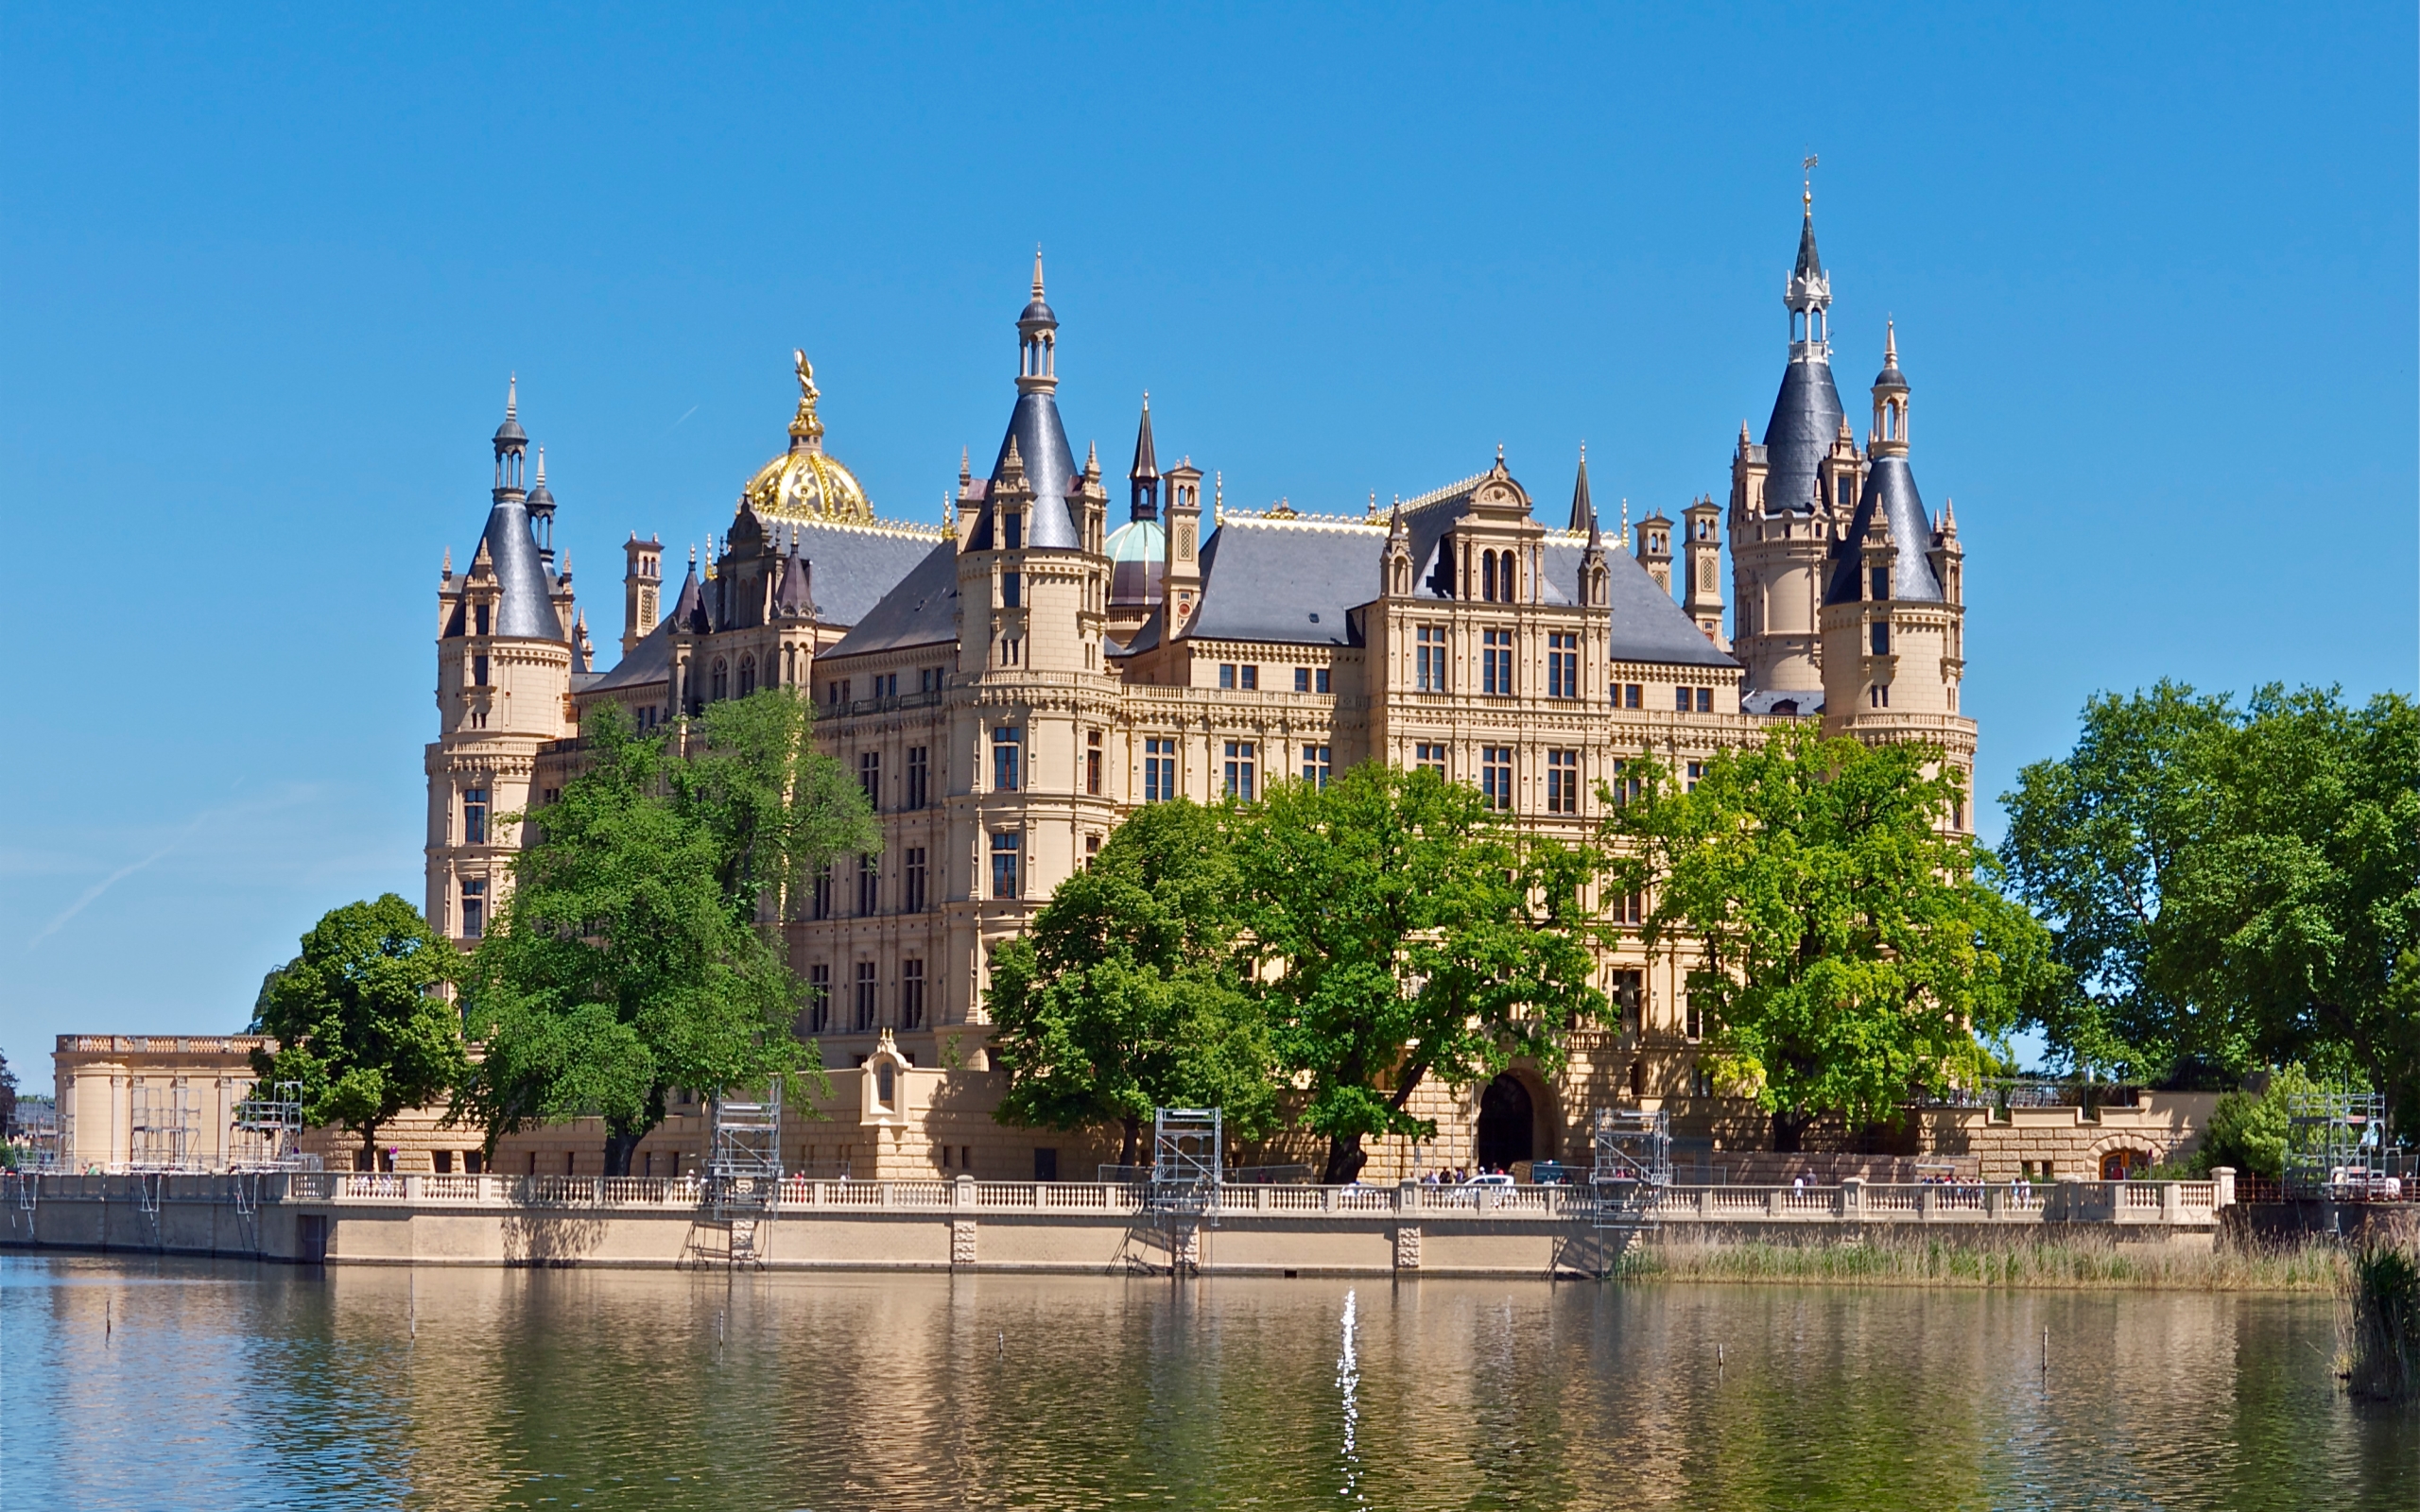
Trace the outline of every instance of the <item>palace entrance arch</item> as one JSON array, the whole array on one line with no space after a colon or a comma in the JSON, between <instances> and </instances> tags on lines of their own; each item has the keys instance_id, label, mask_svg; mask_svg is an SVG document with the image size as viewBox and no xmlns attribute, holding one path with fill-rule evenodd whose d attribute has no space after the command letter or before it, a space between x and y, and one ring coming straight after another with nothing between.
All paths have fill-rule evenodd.
<instances>
[{"instance_id":1,"label":"palace entrance arch","mask_svg":"<svg viewBox=\"0 0 2420 1512\"><path fill-rule=\"evenodd\" d=\"M1487 1170L1508 1170L1514 1162L1535 1160L1536 1108L1530 1090L1520 1077L1508 1071L1491 1081L1480 1094L1474 1157L1478 1167Z\"/></svg>"}]
</instances>

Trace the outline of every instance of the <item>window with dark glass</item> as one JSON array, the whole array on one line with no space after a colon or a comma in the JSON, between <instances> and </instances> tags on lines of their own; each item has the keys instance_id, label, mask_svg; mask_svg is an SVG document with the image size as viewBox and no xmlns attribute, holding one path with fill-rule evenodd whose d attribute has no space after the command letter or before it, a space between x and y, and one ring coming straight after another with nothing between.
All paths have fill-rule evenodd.
<instances>
[{"instance_id":1,"label":"window with dark glass","mask_svg":"<svg viewBox=\"0 0 2420 1512\"><path fill-rule=\"evenodd\" d=\"M1547 808L1548 813L1559 815L1577 815L1580 782L1579 751L1571 749L1557 749L1548 751Z\"/></svg>"},{"instance_id":2,"label":"window with dark glass","mask_svg":"<svg viewBox=\"0 0 2420 1512\"><path fill-rule=\"evenodd\" d=\"M1631 763L1623 759L1616 759L1613 764L1614 775L1610 785L1613 800L1618 804L1625 804L1639 798L1643 791L1643 778L1631 770Z\"/></svg>"},{"instance_id":3,"label":"window with dark glass","mask_svg":"<svg viewBox=\"0 0 2420 1512\"><path fill-rule=\"evenodd\" d=\"M1254 798L1256 763L1254 742L1229 741L1224 743L1224 794L1250 802Z\"/></svg>"},{"instance_id":4,"label":"window with dark glass","mask_svg":"<svg viewBox=\"0 0 2420 1512\"><path fill-rule=\"evenodd\" d=\"M1304 781L1321 788L1326 786L1332 771L1332 747L1327 745L1305 744L1302 747L1303 760L1302 774Z\"/></svg>"},{"instance_id":5,"label":"window with dark glass","mask_svg":"<svg viewBox=\"0 0 2420 1512\"><path fill-rule=\"evenodd\" d=\"M1021 834L1015 831L994 832L990 839L993 875L993 896L996 899L1013 899L1020 896Z\"/></svg>"},{"instance_id":6,"label":"window with dark glass","mask_svg":"<svg viewBox=\"0 0 2420 1512\"><path fill-rule=\"evenodd\" d=\"M1014 791L1019 789L1021 782L1021 760L1020 732L1017 727L1003 726L993 729L994 788L997 791Z\"/></svg>"},{"instance_id":7,"label":"window with dark glass","mask_svg":"<svg viewBox=\"0 0 2420 1512\"><path fill-rule=\"evenodd\" d=\"M1225 690L1234 690L1236 686L1236 666L1233 663L1220 663L1219 669L1219 687Z\"/></svg>"},{"instance_id":8,"label":"window with dark glass","mask_svg":"<svg viewBox=\"0 0 2420 1512\"><path fill-rule=\"evenodd\" d=\"M1103 786L1103 756L1101 732L1095 730L1087 732L1087 748L1085 754L1085 792L1091 796L1100 796Z\"/></svg>"},{"instance_id":9,"label":"window with dark glass","mask_svg":"<svg viewBox=\"0 0 2420 1512\"><path fill-rule=\"evenodd\" d=\"M1891 634L1889 622L1876 620L1870 627L1870 642L1872 655L1886 655L1890 653Z\"/></svg>"},{"instance_id":10,"label":"window with dark glass","mask_svg":"<svg viewBox=\"0 0 2420 1512\"><path fill-rule=\"evenodd\" d=\"M1440 693L1448 691L1446 654L1446 627L1439 625L1423 625L1416 628L1416 645L1415 682L1417 691Z\"/></svg>"},{"instance_id":11,"label":"window with dark glass","mask_svg":"<svg viewBox=\"0 0 2420 1512\"><path fill-rule=\"evenodd\" d=\"M1580 696L1578 638L1577 632L1551 632L1548 637L1547 671L1548 675L1548 696L1556 698L1576 698Z\"/></svg>"},{"instance_id":12,"label":"window with dark glass","mask_svg":"<svg viewBox=\"0 0 2420 1512\"><path fill-rule=\"evenodd\" d=\"M1003 514L1004 547L1011 550L1021 549L1023 542L1023 514L1021 510L1006 510Z\"/></svg>"},{"instance_id":13,"label":"window with dark glass","mask_svg":"<svg viewBox=\"0 0 2420 1512\"><path fill-rule=\"evenodd\" d=\"M831 985L831 967L823 962L809 965L807 973L805 1015L808 1034L820 1035L830 1030Z\"/></svg>"},{"instance_id":14,"label":"window with dark glass","mask_svg":"<svg viewBox=\"0 0 2420 1512\"><path fill-rule=\"evenodd\" d=\"M1311 668L1305 666L1299 666L1294 669L1294 691L1298 693L1309 693L1311 689Z\"/></svg>"},{"instance_id":15,"label":"window with dark glass","mask_svg":"<svg viewBox=\"0 0 2420 1512\"><path fill-rule=\"evenodd\" d=\"M1629 709L1639 709L1643 707L1643 685L1634 683L1625 685L1622 695L1622 706Z\"/></svg>"},{"instance_id":16,"label":"window with dark glass","mask_svg":"<svg viewBox=\"0 0 2420 1512\"><path fill-rule=\"evenodd\" d=\"M879 911L879 857L874 855L860 856L858 863L856 913L861 917L873 916Z\"/></svg>"},{"instance_id":17,"label":"window with dark glass","mask_svg":"<svg viewBox=\"0 0 2420 1512\"><path fill-rule=\"evenodd\" d=\"M1314 678L1314 692L1323 695L1331 693L1331 667L1322 666L1315 669Z\"/></svg>"},{"instance_id":18,"label":"window with dark glass","mask_svg":"<svg viewBox=\"0 0 2420 1512\"><path fill-rule=\"evenodd\" d=\"M1239 667L1240 689L1257 691L1259 668L1257 664L1244 664Z\"/></svg>"},{"instance_id":19,"label":"window with dark glass","mask_svg":"<svg viewBox=\"0 0 2420 1512\"><path fill-rule=\"evenodd\" d=\"M1176 762L1176 742L1174 738L1148 737L1144 743L1144 802L1150 803L1171 801L1178 796Z\"/></svg>"},{"instance_id":20,"label":"window with dark glass","mask_svg":"<svg viewBox=\"0 0 2420 1512\"><path fill-rule=\"evenodd\" d=\"M858 1033L871 1032L876 1025L877 965L866 960L856 964L854 1027Z\"/></svg>"},{"instance_id":21,"label":"window with dark glass","mask_svg":"<svg viewBox=\"0 0 2420 1512\"><path fill-rule=\"evenodd\" d=\"M1508 747L1484 747L1482 750L1480 789L1487 807L1501 811L1512 809L1512 748Z\"/></svg>"},{"instance_id":22,"label":"window with dark glass","mask_svg":"<svg viewBox=\"0 0 2420 1512\"><path fill-rule=\"evenodd\" d=\"M712 664L710 682L710 697L716 701L728 697L728 664L723 659L717 658Z\"/></svg>"},{"instance_id":23,"label":"window with dark glass","mask_svg":"<svg viewBox=\"0 0 2420 1512\"><path fill-rule=\"evenodd\" d=\"M927 853L924 847L907 848L904 859L902 909L908 913L921 913L926 909Z\"/></svg>"},{"instance_id":24,"label":"window with dark glass","mask_svg":"<svg viewBox=\"0 0 2420 1512\"><path fill-rule=\"evenodd\" d=\"M1003 572L1001 579L1002 604L1004 608L1021 608L1021 573L1014 571Z\"/></svg>"},{"instance_id":25,"label":"window with dark glass","mask_svg":"<svg viewBox=\"0 0 2420 1512\"><path fill-rule=\"evenodd\" d=\"M1446 775L1447 765L1446 746L1441 743L1416 743L1415 747L1415 769L1430 771L1442 778Z\"/></svg>"},{"instance_id":26,"label":"window with dark glass","mask_svg":"<svg viewBox=\"0 0 2420 1512\"><path fill-rule=\"evenodd\" d=\"M925 1013L925 986L924 964L920 958L903 959L901 966L900 1008L899 1023L902 1029L917 1029L923 1027Z\"/></svg>"},{"instance_id":27,"label":"window with dark glass","mask_svg":"<svg viewBox=\"0 0 2420 1512\"><path fill-rule=\"evenodd\" d=\"M755 692L756 679L756 663L752 655L743 655L738 662L737 689L739 696L746 697Z\"/></svg>"},{"instance_id":28,"label":"window with dark glass","mask_svg":"<svg viewBox=\"0 0 2420 1512\"><path fill-rule=\"evenodd\" d=\"M880 810L880 751L868 750L860 753L858 759L858 777L861 789L871 808Z\"/></svg>"},{"instance_id":29,"label":"window with dark glass","mask_svg":"<svg viewBox=\"0 0 2420 1512\"><path fill-rule=\"evenodd\" d=\"M910 810L920 810L927 805L928 762L927 747L916 746L908 748L906 762L906 786L905 806Z\"/></svg>"},{"instance_id":30,"label":"window with dark glass","mask_svg":"<svg viewBox=\"0 0 2420 1512\"><path fill-rule=\"evenodd\" d=\"M1685 787L1692 791L1704 775L1705 763L1693 761L1687 763L1685 768Z\"/></svg>"},{"instance_id":31,"label":"window with dark glass","mask_svg":"<svg viewBox=\"0 0 2420 1512\"><path fill-rule=\"evenodd\" d=\"M1508 629L1491 629L1483 631L1482 659L1482 693L1491 696L1510 696L1513 694L1512 645L1513 632Z\"/></svg>"},{"instance_id":32,"label":"window with dark glass","mask_svg":"<svg viewBox=\"0 0 2420 1512\"><path fill-rule=\"evenodd\" d=\"M1709 713L1714 711L1714 690L1710 687L1702 687L1696 689L1695 706L1697 713Z\"/></svg>"},{"instance_id":33,"label":"window with dark glass","mask_svg":"<svg viewBox=\"0 0 2420 1512\"><path fill-rule=\"evenodd\" d=\"M829 861L818 866L813 878L811 907L811 918L819 920L830 919L834 916L833 896L833 866Z\"/></svg>"},{"instance_id":34,"label":"window with dark glass","mask_svg":"<svg viewBox=\"0 0 2420 1512\"><path fill-rule=\"evenodd\" d=\"M481 787L466 789L463 794L463 833L465 844L486 844L488 839L489 790Z\"/></svg>"},{"instance_id":35,"label":"window with dark glass","mask_svg":"<svg viewBox=\"0 0 2420 1512\"><path fill-rule=\"evenodd\" d=\"M475 939L482 937L485 918L487 883L482 878L462 881L460 911L462 937Z\"/></svg>"}]
</instances>

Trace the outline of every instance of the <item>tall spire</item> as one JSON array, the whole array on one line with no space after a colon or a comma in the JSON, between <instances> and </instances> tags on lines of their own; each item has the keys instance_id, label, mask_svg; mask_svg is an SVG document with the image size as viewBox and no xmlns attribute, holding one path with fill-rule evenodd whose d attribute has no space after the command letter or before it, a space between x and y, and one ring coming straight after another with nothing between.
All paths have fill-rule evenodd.
<instances>
[{"instance_id":1,"label":"tall spire","mask_svg":"<svg viewBox=\"0 0 2420 1512\"><path fill-rule=\"evenodd\" d=\"M1151 521L1158 519L1158 492L1160 474L1156 466L1155 446L1148 391L1144 391L1132 466L1130 470L1131 519L1137 522Z\"/></svg>"},{"instance_id":2,"label":"tall spire","mask_svg":"<svg viewBox=\"0 0 2420 1512\"><path fill-rule=\"evenodd\" d=\"M1045 287L1043 255L1042 244L1037 243L1031 291L1032 301L1041 301L1045 297Z\"/></svg>"},{"instance_id":3,"label":"tall spire","mask_svg":"<svg viewBox=\"0 0 2420 1512\"><path fill-rule=\"evenodd\" d=\"M499 500L508 493L519 495L524 490L524 465L528 437L517 419L517 372L509 379L508 400L505 417L492 438L495 455L494 496Z\"/></svg>"},{"instance_id":4,"label":"tall spire","mask_svg":"<svg viewBox=\"0 0 2420 1512\"><path fill-rule=\"evenodd\" d=\"M1055 388L1055 332L1058 322L1045 297L1041 247L1037 245L1030 301L1019 316L1020 348L1020 369L1018 384L1020 393L1047 392Z\"/></svg>"},{"instance_id":5,"label":"tall spire","mask_svg":"<svg viewBox=\"0 0 2420 1512\"><path fill-rule=\"evenodd\" d=\"M1595 532L1596 522L1586 464L1586 448L1583 440L1580 449L1580 457L1568 527L1571 532Z\"/></svg>"}]
</instances>

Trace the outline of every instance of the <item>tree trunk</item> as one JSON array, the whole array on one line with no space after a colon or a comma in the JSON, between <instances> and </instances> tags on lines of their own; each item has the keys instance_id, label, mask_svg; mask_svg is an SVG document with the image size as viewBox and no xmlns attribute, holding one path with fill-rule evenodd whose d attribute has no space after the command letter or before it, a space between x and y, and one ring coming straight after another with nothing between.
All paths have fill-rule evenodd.
<instances>
[{"instance_id":1,"label":"tree trunk","mask_svg":"<svg viewBox=\"0 0 2420 1512\"><path fill-rule=\"evenodd\" d=\"M1139 1117L1128 1116L1122 1120L1123 1137L1119 1164L1123 1167L1132 1168L1136 1164L1139 1143Z\"/></svg>"},{"instance_id":2,"label":"tree trunk","mask_svg":"<svg viewBox=\"0 0 2420 1512\"><path fill-rule=\"evenodd\" d=\"M1367 1155L1361 1145L1361 1135L1332 1137L1322 1180L1326 1185L1342 1185L1355 1180L1367 1162Z\"/></svg>"},{"instance_id":3,"label":"tree trunk","mask_svg":"<svg viewBox=\"0 0 2420 1512\"><path fill-rule=\"evenodd\" d=\"M366 1161L365 1169L374 1173L380 1169L376 1138L378 1125L372 1124L360 1126Z\"/></svg>"},{"instance_id":4,"label":"tree trunk","mask_svg":"<svg viewBox=\"0 0 2420 1512\"><path fill-rule=\"evenodd\" d=\"M1775 1109L1772 1117L1773 1146L1776 1153L1802 1153L1804 1133L1813 1121L1813 1116L1803 1111Z\"/></svg>"},{"instance_id":5,"label":"tree trunk","mask_svg":"<svg viewBox=\"0 0 2420 1512\"><path fill-rule=\"evenodd\" d=\"M610 1177L630 1176L631 1159L648 1130L643 1128L635 1131L617 1130L609 1125L604 1151L604 1175Z\"/></svg>"}]
</instances>

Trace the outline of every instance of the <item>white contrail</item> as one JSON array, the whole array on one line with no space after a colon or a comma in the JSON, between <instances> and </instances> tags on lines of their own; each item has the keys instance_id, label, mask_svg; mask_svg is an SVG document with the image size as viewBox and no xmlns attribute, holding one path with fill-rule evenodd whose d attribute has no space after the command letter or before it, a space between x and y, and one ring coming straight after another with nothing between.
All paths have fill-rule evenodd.
<instances>
[{"instance_id":1,"label":"white contrail","mask_svg":"<svg viewBox=\"0 0 2420 1512\"><path fill-rule=\"evenodd\" d=\"M689 418L695 414L700 405L694 404L686 412L669 426L665 434L668 436L671 430L676 429Z\"/></svg>"},{"instance_id":2,"label":"white contrail","mask_svg":"<svg viewBox=\"0 0 2420 1512\"><path fill-rule=\"evenodd\" d=\"M54 918L27 942L27 949L34 948L63 926L119 882L151 866L175 850L209 820L226 811L222 809L206 809L196 816L167 842L148 855L121 868L89 887L71 904Z\"/></svg>"}]
</instances>

